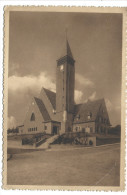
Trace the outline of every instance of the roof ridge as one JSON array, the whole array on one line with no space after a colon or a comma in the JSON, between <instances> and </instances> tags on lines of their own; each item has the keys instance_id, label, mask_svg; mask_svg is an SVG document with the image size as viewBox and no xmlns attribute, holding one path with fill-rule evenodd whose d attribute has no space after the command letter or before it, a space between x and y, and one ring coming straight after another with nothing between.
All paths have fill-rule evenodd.
<instances>
[{"instance_id":1,"label":"roof ridge","mask_svg":"<svg viewBox=\"0 0 127 195\"><path fill-rule=\"evenodd\" d=\"M47 96L48 99L51 104L51 106L54 108L52 109L56 109L56 93L48 89L44 88L43 88L46 96Z\"/></svg>"},{"instance_id":2,"label":"roof ridge","mask_svg":"<svg viewBox=\"0 0 127 195\"><path fill-rule=\"evenodd\" d=\"M39 109L44 119L44 121L51 118L50 117L50 116L44 103L42 99L35 97L34 98ZM44 114L44 112L45 112L45 113Z\"/></svg>"},{"instance_id":3,"label":"roof ridge","mask_svg":"<svg viewBox=\"0 0 127 195\"><path fill-rule=\"evenodd\" d=\"M43 89L51 92L56 94L57 93L53 91L46 88L42 87Z\"/></svg>"}]
</instances>

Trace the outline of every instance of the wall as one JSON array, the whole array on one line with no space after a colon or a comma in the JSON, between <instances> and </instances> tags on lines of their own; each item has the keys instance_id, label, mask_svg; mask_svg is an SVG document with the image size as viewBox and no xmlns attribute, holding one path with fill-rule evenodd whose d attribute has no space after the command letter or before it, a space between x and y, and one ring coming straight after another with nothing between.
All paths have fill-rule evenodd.
<instances>
[{"instance_id":1,"label":"wall","mask_svg":"<svg viewBox=\"0 0 127 195\"><path fill-rule=\"evenodd\" d=\"M19 131L19 134L23 134L24 130L24 126L20 126L18 127Z\"/></svg>"},{"instance_id":2,"label":"wall","mask_svg":"<svg viewBox=\"0 0 127 195\"><path fill-rule=\"evenodd\" d=\"M106 125L108 124L100 123L96 123L95 132L98 133L103 133L107 134L110 127L111 126Z\"/></svg>"},{"instance_id":3,"label":"wall","mask_svg":"<svg viewBox=\"0 0 127 195\"><path fill-rule=\"evenodd\" d=\"M96 137L87 137L88 146L89 144L90 146L89 142L92 141L93 142L92 146L96 146Z\"/></svg>"},{"instance_id":4,"label":"wall","mask_svg":"<svg viewBox=\"0 0 127 195\"><path fill-rule=\"evenodd\" d=\"M74 91L75 73L75 69L74 65L70 64L66 58L66 56L64 62L60 60L58 61L61 61L59 65L57 65L56 74L56 109L57 113L61 113L63 111L73 112L74 102ZM63 71L61 71L60 64L63 66ZM61 119L58 115L59 119L57 120L61 121Z\"/></svg>"},{"instance_id":5,"label":"wall","mask_svg":"<svg viewBox=\"0 0 127 195\"><path fill-rule=\"evenodd\" d=\"M85 132L86 132L90 133L90 129L91 131L91 133L96 133L95 132L95 122L90 122L88 123L78 123L80 124L76 123L78 124L73 124L73 130L74 132L78 131L76 132L81 131L83 131L83 128L85 128ZM77 131L76 129L77 127ZM93 128L91 129L89 128Z\"/></svg>"},{"instance_id":6,"label":"wall","mask_svg":"<svg viewBox=\"0 0 127 195\"><path fill-rule=\"evenodd\" d=\"M108 133L108 129L110 128L110 122L106 106L104 99L99 109L96 119L96 128L95 129L96 133Z\"/></svg>"},{"instance_id":7,"label":"wall","mask_svg":"<svg viewBox=\"0 0 127 195\"><path fill-rule=\"evenodd\" d=\"M43 125L44 132L47 134L51 134L52 128L52 123L50 122L46 123L41 124ZM47 129L44 128L47 127Z\"/></svg>"},{"instance_id":8,"label":"wall","mask_svg":"<svg viewBox=\"0 0 127 195\"><path fill-rule=\"evenodd\" d=\"M33 97L32 100L30 104L29 109L26 115L26 117L24 123L24 128L23 133L26 134L31 134L42 133L44 130L44 126L42 122L44 121L42 116L36 103ZM32 121L30 120L32 112L33 113L35 114L35 121ZM28 129L31 129L29 128L33 128L33 131L28 131ZM37 127L37 131L36 129Z\"/></svg>"}]
</instances>

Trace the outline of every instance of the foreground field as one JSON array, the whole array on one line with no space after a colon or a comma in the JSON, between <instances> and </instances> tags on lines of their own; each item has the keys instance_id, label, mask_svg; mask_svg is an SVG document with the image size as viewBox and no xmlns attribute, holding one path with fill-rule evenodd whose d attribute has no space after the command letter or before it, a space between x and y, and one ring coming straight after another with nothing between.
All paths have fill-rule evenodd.
<instances>
[{"instance_id":1,"label":"foreground field","mask_svg":"<svg viewBox=\"0 0 127 195\"><path fill-rule=\"evenodd\" d=\"M120 144L115 144L111 146L106 146L102 147L102 146L94 148L69 148L65 147L65 148L50 149L46 151L38 151L29 153L15 154L12 159L8 161L7 166L8 164L7 171L7 184L12 185L10 184L17 185L58 185L71 186L75 185L80 186L119 186L120 168Z\"/></svg>"}]
</instances>

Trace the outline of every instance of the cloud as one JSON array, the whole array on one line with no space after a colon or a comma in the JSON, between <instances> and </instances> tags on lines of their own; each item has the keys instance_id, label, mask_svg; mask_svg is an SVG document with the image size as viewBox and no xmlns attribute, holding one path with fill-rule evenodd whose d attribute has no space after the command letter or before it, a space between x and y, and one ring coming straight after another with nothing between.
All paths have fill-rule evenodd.
<instances>
[{"instance_id":1,"label":"cloud","mask_svg":"<svg viewBox=\"0 0 127 195\"><path fill-rule=\"evenodd\" d=\"M8 128L10 128L11 129L16 127L16 120L14 116L10 116L9 118L8 116Z\"/></svg>"},{"instance_id":2,"label":"cloud","mask_svg":"<svg viewBox=\"0 0 127 195\"><path fill-rule=\"evenodd\" d=\"M56 88L54 83L51 77L48 76L46 72L41 72L39 76L36 76L30 75L22 77L20 76L16 76L14 75L9 77L8 82L9 87L8 85L10 91L14 92L21 91L25 91L29 89L36 90L34 91L40 90L42 86L54 91L55 91L55 87Z\"/></svg>"},{"instance_id":3,"label":"cloud","mask_svg":"<svg viewBox=\"0 0 127 195\"><path fill-rule=\"evenodd\" d=\"M79 74L76 74L75 76L78 83L84 86L91 87L95 86L94 85L94 84L90 79L86 78Z\"/></svg>"},{"instance_id":4,"label":"cloud","mask_svg":"<svg viewBox=\"0 0 127 195\"><path fill-rule=\"evenodd\" d=\"M90 98L84 99L84 95L82 91L78 90L75 90L75 102L78 103L86 103L88 100L93 101L96 99L96 91L93 92L91 96L88 97Z\"/></svg>"},{"instance_id":5,"label":"cloud","mask_svg":"<svg viewBox=\"0 0 127 195\"><path fill-rule=\"evenodd\" d=\"M75 90L75 102L77 103L81 103L83 95L83 92L78 90Z\"/></svg>"},{"instance_id":6,"label":"cloud","mask_svg":"<svg viewBox=\"0 0 127 195\"><path fill-rule=\"evenodd\" d=\"M96 96L96 92L97 91L93 92L91 96L90 95L88 99L92 101L95 100Z\"/></svg>"},{"instance_id":7,"label":"cloud","mask_svg":"<svg viewBox=\"0 0 127 195\"><path fill-rule=\"evenodd\" d=\"M105 99L105 101L107 109L110 113L111 110L112 112L113 106L110 100L109 99Z\"/></svg>"}]
</instances>

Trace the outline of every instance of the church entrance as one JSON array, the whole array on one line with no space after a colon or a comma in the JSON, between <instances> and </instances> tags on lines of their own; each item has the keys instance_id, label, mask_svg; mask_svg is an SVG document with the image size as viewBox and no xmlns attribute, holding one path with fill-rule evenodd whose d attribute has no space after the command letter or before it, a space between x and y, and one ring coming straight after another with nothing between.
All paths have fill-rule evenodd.
<instances>
[{"instance_id":1,"label":"church entrance","mask_svg":"<svg viewBox=\"0 0 127 195\"><path fill-rule=\"evenodd\" d=\"M59 134L58 133L58 127L57 126L53 126L53 135Z\"/></svg>"}]
</instances>

